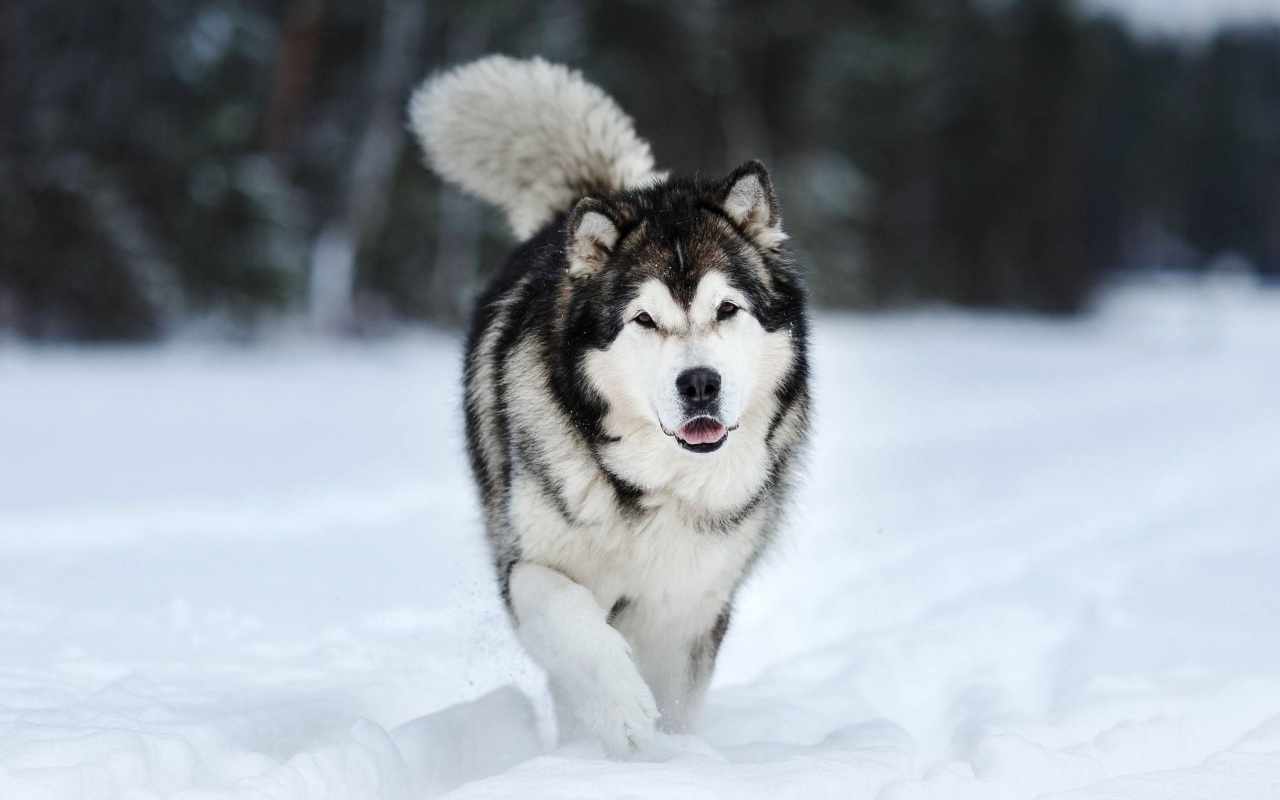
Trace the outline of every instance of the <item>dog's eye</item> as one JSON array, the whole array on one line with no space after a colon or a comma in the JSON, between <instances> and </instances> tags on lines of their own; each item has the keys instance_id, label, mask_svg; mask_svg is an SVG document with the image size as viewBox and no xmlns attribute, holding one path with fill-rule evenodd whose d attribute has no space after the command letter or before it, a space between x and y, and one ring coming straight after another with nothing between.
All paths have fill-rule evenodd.
<instances>
[{"instance_id":1,"label":"dog's eye","mask_svg":"<svg viewBox=\"0 0 1280 800\"><path fill-rule=\"evenodd\" d=\"M632 320L645 328L657 328L656 324L651 315L646 312L642 311Z\"/></svg>"},{"instance_id":2,"label":"dog's eye","mask_svg":"<svg viewBox=\"0 0 1280 800\"><path fill-rule=\"evenodd\" d=\"M725 320L734 315L740 309L737 305L730 301L726 301L722 302L717 311L717 320Z\"/></svg>"}]
</instances>

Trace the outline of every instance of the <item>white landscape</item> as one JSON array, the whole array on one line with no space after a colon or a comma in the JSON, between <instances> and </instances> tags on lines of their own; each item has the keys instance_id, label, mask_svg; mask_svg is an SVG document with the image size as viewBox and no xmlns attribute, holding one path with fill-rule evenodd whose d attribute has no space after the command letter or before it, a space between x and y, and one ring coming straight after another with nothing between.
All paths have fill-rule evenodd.
<instances>
[{"instance_id":1,"label":"white landscape","mask_svg":"<svg viewBox=\"0 0 1280 800\"><path fill-rule=\"evenodd\" d=\"M462 448L456 338L421 333L374 344L279 343L248 348L190 343L143 349L0 348L0 799L384 798L681 797L770 798L1280 798L1280 294L1212 280L1203 285L1157 284L1117 291L1079 322L941 312L818 318L815 345L817 416L808 466L785 540L742 592L698 736L659 736L654 751L613 763L592 743L552 748L544 685L514 640L493 586Z\"/></svg>"}]
</instances>

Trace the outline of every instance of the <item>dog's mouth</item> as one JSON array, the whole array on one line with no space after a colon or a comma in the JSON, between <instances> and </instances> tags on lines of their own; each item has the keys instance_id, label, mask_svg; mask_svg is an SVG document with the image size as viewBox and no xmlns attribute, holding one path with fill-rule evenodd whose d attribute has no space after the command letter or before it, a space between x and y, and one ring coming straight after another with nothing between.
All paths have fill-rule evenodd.
<instances>
[{"instance_id":1,"label":"dog's mouth","mask_svg":"<svg viewBox=\"0 0 1280 800\"><path fill-rule=\"evenodd\" d=\"M728 428L720 421L708 416L701 416L688 421L675 432L664 431L675 438L677 442L682 448L691 452L702 454L714 452L724 444L733 428Z\"/></svg>"}]
</instances>

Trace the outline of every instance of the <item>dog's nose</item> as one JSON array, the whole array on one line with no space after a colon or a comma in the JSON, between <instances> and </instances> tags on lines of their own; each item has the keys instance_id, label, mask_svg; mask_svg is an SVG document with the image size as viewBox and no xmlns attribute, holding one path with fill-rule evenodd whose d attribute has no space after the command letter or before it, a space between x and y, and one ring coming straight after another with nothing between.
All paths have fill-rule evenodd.
<instances>
[{"instance_id":1,"label":"dog's nose","mask_svg":"<svg viewBox=\"0 0 1280 800\"><path fill-rule=\"evenodd\" d=\"M688 405L695 408L707 406L717 397L721 383L721 378L718 372L708 367L696 367L684 371L676 378L676 385L679 393Z\"/></svg>"}]
</instances>

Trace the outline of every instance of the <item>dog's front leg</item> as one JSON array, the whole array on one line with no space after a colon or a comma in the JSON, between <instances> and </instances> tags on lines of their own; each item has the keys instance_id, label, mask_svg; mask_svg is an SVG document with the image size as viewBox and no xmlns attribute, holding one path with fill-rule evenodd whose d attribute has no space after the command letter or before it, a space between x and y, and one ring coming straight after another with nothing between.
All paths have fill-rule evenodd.
<instances>
[{"instance_id":1,"label":"dog's front leg","mask_svg":"<svg viewBox=\"0 0 1280 800\"><path fill-rule=\"evenodd\" d=\"M726 605L711 622L704 621L706 614L690 608L682 609L682 617L669 619L663 624L649 628L667 632L686 629L691 620L703 619L700 631L690 639L677 634L639 640L637 644L638 661L654 693L661 716L657 726L663 731L675 733L690 733L696 728L704 696L712 676L718 651L729 622L729 609Z\"/></svg>"},{"instance_id":2,"label":"dog's front leg","mask_svg":"<svg viewBox=\"0 0 1280 800\"><path fill-rule=\"evenodd\" d=\"M519 637L532 658L549 673L556 690L568 704L573 715L582 726L600 740L611 757L625 758L633 747L644 751L652 744L657 710L653 696L631 657L630 648L623 636L608 624L606 611L598 604L590 591L560 572L537 564L519 563L510 574L510 595Z\"/></svg>"}]
</instances>

